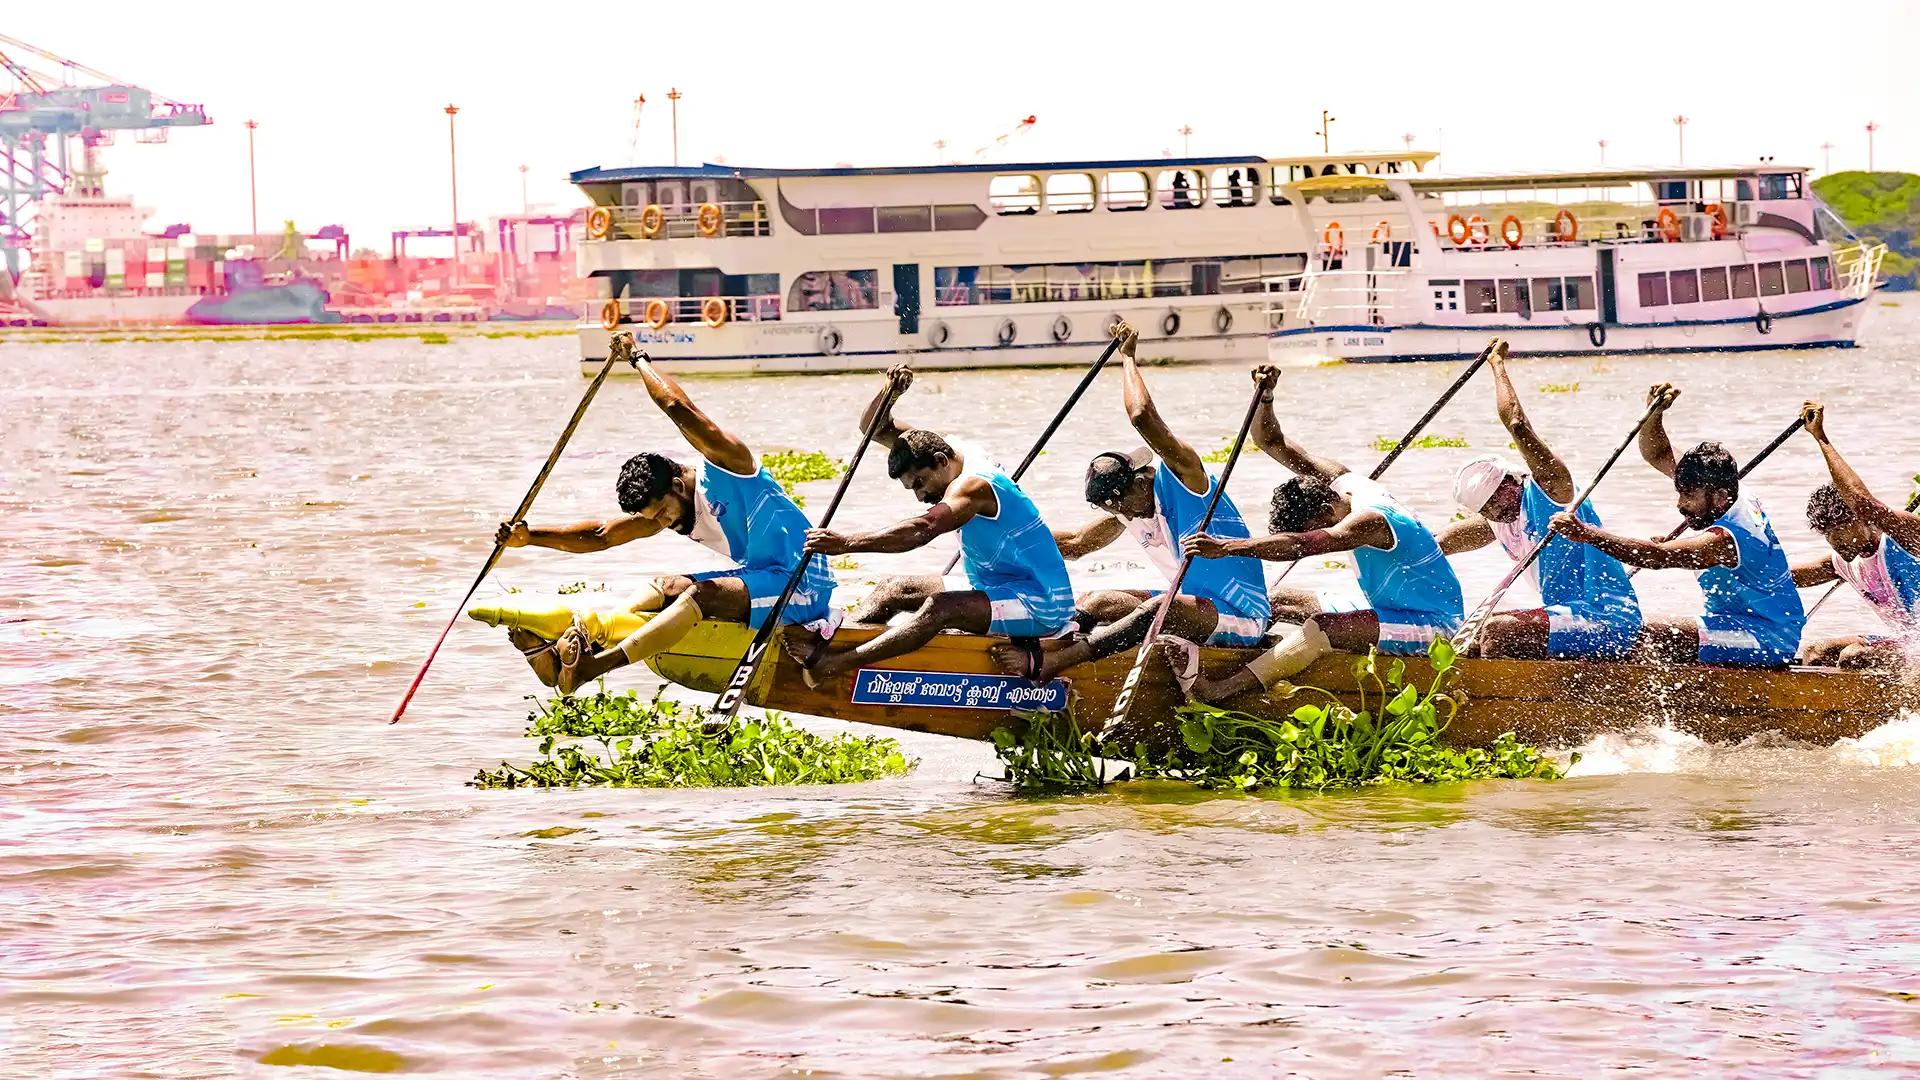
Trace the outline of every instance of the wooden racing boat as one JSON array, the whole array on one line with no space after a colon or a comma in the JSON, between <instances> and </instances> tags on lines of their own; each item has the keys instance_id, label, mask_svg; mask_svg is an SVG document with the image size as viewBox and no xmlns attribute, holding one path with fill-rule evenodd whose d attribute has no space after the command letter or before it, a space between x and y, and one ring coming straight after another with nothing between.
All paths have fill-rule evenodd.
<instances>
[{"instance_id":1,"label":"wooden racing boat","mask_svg":"<svg viewBox=\"0 0 1920 1080\"><path fill-rule=\"evenodd\" d=\"M1453 745L1482 747L1509 730L1533 745L1572 747L1599 733L1661 722L1709 741L1727 743L1765 732L1822 745L1863 734L1917 703L1914 686L1874 673L1812 668L1764 671L1691 665L1470 659L1459 659L1453 693L1465 702L1444 736ZM746 694L749 703L776 710L965 738L987 739L1013 709L1070 708L1080 725L1101 726L1134 657L1131 651L1076 668L1047 688L1001 674L986 651L999 638L948 632L922 649L818 688L808 686L798 665L780 649L769 650ZM694 690L718 694L752 637L744 625L704 621L671 650L647 662L663 679ZM1181 697L1165 664L1150 663L1141 680L1132 714L1141 722L1124 740L1159 744L1177 729L1170 721ZM1299 685L1319 687L1357 707L1354 655L1337 654L1322 659L1295 680ZM1223 674L1252 656L1252 649L1206 649L1201 663L1208 674ZM1232 705L1252 712L1286 712L1320 696L1309 694L1292 701L1249 697ZM863 641L881 632L878 627L846 626L835 637L836 646ZM1433 676L1424 658L1408 658L1408 681L1424 689Z\"/></svg>"}]
</instances>

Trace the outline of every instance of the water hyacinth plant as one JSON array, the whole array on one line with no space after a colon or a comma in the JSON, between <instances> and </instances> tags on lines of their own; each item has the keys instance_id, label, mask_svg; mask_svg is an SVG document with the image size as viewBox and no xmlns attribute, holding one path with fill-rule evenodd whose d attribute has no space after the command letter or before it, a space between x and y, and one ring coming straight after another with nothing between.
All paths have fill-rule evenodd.
<instances>
[{"instance_id":1,"label":"water hyacinth plant","mask_svg":"<svg viewBox=\"0 0 1920 1080\"><path fill-rule=\"evenodd\" d=\"M1470 445L1463 437L1432 435L1423 435L1410 443L1410 447L1415 449L1466 448ZM1374 450L1380 452L1389 452L1399 445L1399 439L1391 436L1383 435L1376 437L1372 445Z\"/></svg>"},{"instance_id":2,"label":"water hyacinth plant","mask_svg":"<svg viewBox=\"0 0 1920 1080\"><path fill-rule=\"evenodd\" d=\"M710 787L850 783L906 774L916 763L903 755L896 740L840 734L825 738L796 726L775 712L753 719L738 719L717 735L702 731L708 710L661 698L641 699L633 689L617 695L602 690L594 694L536 700L526 734L539 740L540 759L521 767L502 762L499 770L480 770L469 784L477 788L566 787L593 785L624 787Z\"/></svg>"},{"instance_id":3,"label":"water hyacinth plant","mask_svg":"<svg viewBox=\"0 0 1920 1080\"><path fill-rule=\"evenodd\" d=\"M762 454L761 463L782 486L784 491L799 505L804 506L804 498L795 492L797 484L838 478L845 464L820 451L775 450Z\"/></svg>"}]
</instances>

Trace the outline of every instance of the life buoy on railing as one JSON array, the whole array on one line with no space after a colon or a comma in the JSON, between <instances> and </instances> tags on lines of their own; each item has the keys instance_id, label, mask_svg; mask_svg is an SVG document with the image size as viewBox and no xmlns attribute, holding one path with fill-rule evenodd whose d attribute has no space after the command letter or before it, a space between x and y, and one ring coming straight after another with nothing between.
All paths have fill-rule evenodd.
<instances>
[{"instance_id":1,"label":"life buoy on railing","mask_svg":"<svg viewBox=\"0 0 1920 1080\"><path fill-rule=\"evenodd\" d=\"M650 239L657 237L664 227L664 210L657 204L649 204L642 211L640 217L640 231L643 238Z\"/></svg>"},{"instance_id":2,"label":"life buoy on railing","mask_svg":"<svg viewBox=\"0 0 1920 1080\"><path fill-rule=\"evenodd\" d=\"M666 326L672 320L672 311L670 305L663 299L656 298L648 301L645 311L647 325L652 329L657 331Z\"/></svg>"},{"instance_id":3,"label":"life buoy on railing","mask_svg":"<svg viewBox=\"0 0 1920 1080\"><path fill-rule=\"evenodd\" d=\"M1656 216L1656 230L1663 242L1670 242L1679 241L1681 234L1681 225L1679 217L1671 208L1662 207Z\"/></svg>"},{"instance_id":4,"label":"life buoy on railing","mask_svg":"<svg viewBox=\"0 0 1920 1080\"><path fill-rule=\"evenodd\" d=\"M1501 238L1509 249L1517 249L1521 244L1524 234L1522 224L1516 215L1509 214L1502 219L1500 226Z\"/></svg>"},{"instance_id":5,"label":"life buoy on railing","mask_svg":"<svg viewBox=\"0 0 1920 1080\"><path fill-rule=\"evenodd\" d=\"M1322 235L1322 249L1329 257L1338 258L1344 256L1344 230L1339 221L1331 221L1324 227Z\"/></svg>"},{"instance_id":6,"label":"life buoy on railing","mask_svg":"<svg viewBox=\"0 0 1920 1080\"><path fill-rule=\"evenodd\" d=\"M1223 305L1215 313L1213 321L1215 333L1225 335L1231 330L1234 320L1232 311Z\"/></svg>"},{"instance_id":7,"label":"life buoy on railing","mask_svg":"<svg viewBox=\"0 0 1920 1080\"><path fill-rule=\"evenodd\" d=\"M1178 334L1181 324L1181 317L1178 311L1170 311L1163 317L1161 328L1165 337L1172 337Z\"/></svg>"},{"instance_id":8,"label":"life buoy on railing","mask_svg":"<svg viewBox=\"0 0 1920 1080\"><path fill-rule=\"evenodd\" d=\"M608 238L611 232L612 214L609 208L602 206L596 206L588 213L586 225L588 238L592 240L603 240Z\"/></svg>"},{"instance_id":9,"label":"life buoy on railing","mask_svg":"<svg viewBox=\"0 0 1920 1080\"><path fill-rule=\"evenodd\" d=\"M1054 341L1064 343L1072 336L1072 323L1065 314L1056 317L1051 327L1051 334Z\"/></svg>"},{"instance_id":10,"label":"life buoy on railing","mask_svg":"<svg viewBox=\"0 0 1920 1080\"><path fill-rule=\"evenodd\" d=\"M843 345L843 337L836 327L828 326L821 331L818 337L818 347L820 352L825 355L838 355Z\"/></svg>"},{"instance_id":11,"label":"life buoy on railing","mask_svg":"<svg viewBox=\"0 0 1920 1080\"><path fill-rule=\"evenodd\" d=\"M1468 218L1466 224L1469 237L1469 242L1475 246L1485 246L1490 240L1490 228L1488 223L1482 216L1475 214Z\"/></svg>"},{"instance_id":12,"label":"life buoy on railing","mask_svg":"<svg viewBox=\"0 0 1920 1080\"><path fill-rule=\"evenodd\" d=\"M1723 205L1716 203L1706 205L1704 212L1713 220L1711 234L1714 240L1724 239L1728 229L1728 217Z\"/></svg>"},{"instance_id":13,"label":"life buoy on railing","mask_svg":"<svg viewBox=\"0 0 1920 1080\"><path fill-rule=\"evenodd\" d=\"M1760 310L1755 316L1755 325L1758 332L1763 335L1770 334L1773 326L1773 316L1764 310Z\"/></svg>"},{"instance_id":14,"label":"life buoy on railing","mask_svg":"<svg viewBox=\"0 0 1920 1080\"><path fill-rule=\"evenodd\" d=\"M1607 337L1606 327L1602 324L1596 322L1589 325L1587 329L1590 344L1596 348L1604 347Z\"/></svg>"},{"instance_id":15,"label":"life buoy on railing","mask_svg":"<svg viewBox=\"0 0 1920 1080\"><path fill-rule=\"evenodd\" d=\"M1012 318L1005 318L996 330L996 339L1001 346L1010 346L1017 338L1017 328Z\"/></svg>"},{"instance_id":16,"label":"life buoy on railing","mask_svg":"<svg viewBox=\"0 0 1920 1080\"><path fill-rule=\"evenodd\" d=\"M1448 217L1447 230L1448 238L1455 247L1465 246L1469 236L1469 229L1467 221L1459 215L1453 214Z\"/></svg>"},{"instance_id":17,"label":"life buoy on railing","mask_svg":"<svg viewBox=\"0 0 1920 1080\"><path fill-rule=\"evenodd\" d=\"M609 299L601 307L600 320L603 328L609 331L613 331L617 329L621 321L620 305L618 299Z\"/></svg>"},{"instance_id":18,"label":"life buoy on railing","mask_svg":"<svg viewBox=\"0 0 1920 1080\"><path fill-rule=\"evenodd\" d=\"M1578 235L1578 222L1576 216L1568 210L1562 209L1555 215L1555 238L1564 243L1570 243L1576 240Z\"/></svg>"},{"instance_id":19,"label":"life buoy on railing","mask_svg":"<svg viewBox=\"0 0 1920 1080\"><path fill-rule=\"evenodd\" d=\"M701 310L703 324L710 328L717 328L727 323L729 314L727 302L719 296L710 296L703 302Z\"/></svg>"},{"instance_id":20,"label":"life buoy on railing","mask_svg":"<svg viewBox=\"0 0 1920 1080\"><path fill-rule=\"evenodd\" d=\"M724 220L722 211L718 204L709 202L701 205L698 211L697 224L700 235L709 238L717 236L720 232Z\"/></svg>"},{"instance_id":21,"label":"life buoy on railing","mask_svg":"<svg viewBox=\"0 0 1920 1080\"><path fill-rule=\"evenodd\" d=\"M928 330L928 342L935 349L943 347L949 342L951 335L950 327L944 322L934 322Z\"/></svg>"},{"instance_id":22,"label":"life buoy on railing","mask_svg":"<svg viewBox=\"0 0 1920 1080\"><path fill-rule=\"evenodd\" d=\"M1392 223L1388 220L1382 219L1374 226L1370 236L1370 243L1377 244L1382 244L1391 240L1392 232Z\"/></svg>"}]
</instances>

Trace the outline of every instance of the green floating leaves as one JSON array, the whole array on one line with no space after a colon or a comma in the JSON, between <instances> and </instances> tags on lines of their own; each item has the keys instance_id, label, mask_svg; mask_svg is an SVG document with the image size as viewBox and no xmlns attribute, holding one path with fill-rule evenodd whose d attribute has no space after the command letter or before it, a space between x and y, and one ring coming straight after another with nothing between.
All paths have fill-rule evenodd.
<instances>
[{"instance_id":1,"label":"green floating leaves","mask_svg":"<svg viewBox=\"0 0 1920 1080\"><path fill-rule=\"evenodd\" d=\"M1226 462L1231 455L1232 441L1229 439L1217 450L1201 455L1202 462L1212 464L1218 464Z\"/></svg>"},{"instance_id":2,"label":"green floating leaves","mask_svg":"<svg viewBox=\"0 0 1920 1080\"><path fill-rule=\"evenodd\" d=\"M469 784L478 788L606 786L625 787L715 787L850 783L906 774L917 763L904 756L896 740L845 734L823 737L796 726L772 711L752 720L738 719L714 735L703 730L708 710L661 698L641 699L633 689L617 695L602 690L594 694L536 700L526 734L539 740L541 758L522 767L503 762L498 770L480 770Z\"/></svg>"},{"instance_id":3,"label":"green floating leaves","mask_svg":"<svg viewBox=\"0 0 1920 1080\"><path fill-rule=\"evenodd\" d=\"M1543 393L1576 393L1580 391L1581 385L1578 381L1570 383L1544 384L1539 387L1539 391Z\"/></svg>"},{"instance_id":4,"label":"green floating leaves","mask_svg":"<svg viewBox=\"0 0 1920 1080\"><path fill-rule=\"evenodd\" d=\"M1463 437L1431 435L1423 435L1409 444L1413 449L1466 448L1470 445ZM1399 438L1383 435L1376 437L1372 445L1374 450L1383 453L1392 451L1399 443Z\"/></svg>"},{"instance_id":5,"label":"green floating leaves","mask_svg":"<svg viewBox=\"0 0 1920 1080\"><path fill-rule=\"evenodd\" d=\"M843 463L819 451L774 450L761 455L761 463L781 485L786 494L804 509L805 499L795 490L798 483L835 479L843 470Z\"/></svg>"},{"instance_id":6,"label":"green floating leaves","mask_svg":"<svg viewBox=\"0 0 1920 1080\"><path fill-rule=\"evenodd\" d=\"M1010 714L1016 726L996 728L991 734L995 752L1003 766L1005 778L1018 791L1025 794L1067 793L1100 787L1106 780L1097 757L1095 735L1080 729L1070 713L1018 712Z\"/></svg>"}]
</instances>

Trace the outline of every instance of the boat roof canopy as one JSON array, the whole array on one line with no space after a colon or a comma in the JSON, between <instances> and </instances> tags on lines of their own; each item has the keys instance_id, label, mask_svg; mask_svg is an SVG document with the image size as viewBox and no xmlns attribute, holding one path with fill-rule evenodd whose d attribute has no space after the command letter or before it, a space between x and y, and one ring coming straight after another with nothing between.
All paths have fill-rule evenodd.
<instances>
[{"instance_id":1,"label":"boat roof canopy","mask_svg":"<svg viewBox=\"0 0 1920 1080\"><path fill-rule=\"evenodd\" d=\"M1142 170L1282 165L1324 166L1363 161L1412 161L1421 168L1438 156L1431 152L1400 151L1271 158L1255 155L1204 157L1084 160L1049 162L945 164L918 166L771 168L706 163L698 166L639 166L593 167L572 172L569 177L574 184L665 179L736 178L847 177L985 173L1000 174Z\"/></svg>"},{"instance_id":2,"label":"boat roof canopy","mask_svg":"<svg viewBox=\"0 0 1920 1080\"><path fill-rule=\"evenodd\" d=\"M1808 167L1763 163L1754 165L1689 168L1626 168L1563 172L1520 172L1457 176L1425 175L1406 177L1416 191L1459 191L1530 187L1612 186L1644 181L1714 179L1727 179L1766 174L1805 173Z\"/></svg>"}]
</instances>

